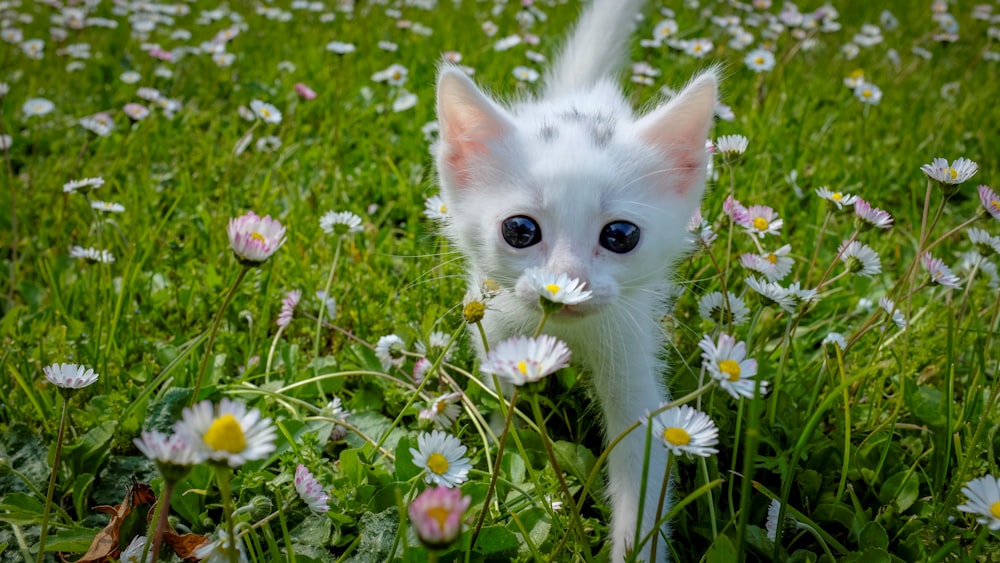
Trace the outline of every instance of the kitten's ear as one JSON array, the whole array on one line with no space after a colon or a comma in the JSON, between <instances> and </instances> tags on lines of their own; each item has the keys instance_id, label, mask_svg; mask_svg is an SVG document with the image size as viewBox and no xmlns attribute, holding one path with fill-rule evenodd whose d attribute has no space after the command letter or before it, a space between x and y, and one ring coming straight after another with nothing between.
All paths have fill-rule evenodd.
<instances>
[{"instance_id":1,"label":"kitten's ear","mask_svg":"<svg viewBox=\"0 0 1000 563\"><path fill-rule=\"evenodd\" d=\"M437 110L440 129L440 145L438 149L438 160L441 174L449 174L457 187L464 188L468 186L470 177L469 172L470 165L474 159L493 156L490 152L498 149L498 141L513 130L513 126L505 111L482 93L464 73L451 67L444 67L439 75L437 89Z\"/></svg>"},{"instance_id":2,"label":"kitten's ear","mask_svg":"<svg viewBox=\"0 0 1000 563\"><path fill-rule=\"evenodd\" d=\"M659 150L672 163L672 168L664 171L664 175L669 177L669 183L678 194L685 196L701 190L707 164L707 155L705 144L709 129L713 121L718 79L715 68L698 76L670 101L641 118L637 124L640 138ZM694 193L697 198L701 193Z\"/></svg>"}]
</instances>

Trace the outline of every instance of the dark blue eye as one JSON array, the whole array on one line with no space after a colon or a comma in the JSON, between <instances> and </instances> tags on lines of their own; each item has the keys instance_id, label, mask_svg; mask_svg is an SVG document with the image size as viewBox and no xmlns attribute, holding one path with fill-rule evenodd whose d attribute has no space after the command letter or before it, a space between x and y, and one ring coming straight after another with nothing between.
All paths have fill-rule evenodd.
<instances>
[{"instance_id":1,"label":"dark blue eye","mask_svg":"<svg viewBox=\"0 0 1000 563\"><path fill-rule=\"evenodd\" d=\"M600 234L599 242L601 246L613 252L621 254L627 253L634 249L639 242L640 234L639 228L633 223L626 221L614 221L604 226Z\"/></svg>"},{"instance_id":2,"label":"dark blue eye","mask_svg":"<svg viewBox=\"0 0 1000 563\"><path fill-rule=\"evenodd\" d=\"M542 235L540 227L536 221L526 216L513 216L503 221L502 226L502 234L505 241L514 248L524 248L532 246L541 241Z\"/></svg>"}]
</instances>

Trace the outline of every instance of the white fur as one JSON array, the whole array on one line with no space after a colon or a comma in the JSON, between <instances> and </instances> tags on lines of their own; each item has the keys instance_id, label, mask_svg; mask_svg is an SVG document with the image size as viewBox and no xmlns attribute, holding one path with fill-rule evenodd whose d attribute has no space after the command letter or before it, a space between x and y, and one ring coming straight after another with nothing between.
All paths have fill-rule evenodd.
<instances>
[{"instance_id":1,"label":"white fur","mask_svg":"<svg viewBox=\"0 0 1000 563\"><path fill-rule=\"evenodd\" d=\"M661 355L665 339L662 324L672 264L686 250L686 224L701 200L706 166L705 141L711 121L717 80L713 71L701 75L671 101L642 116L636 116L611 79L627 30L642 0L596 0L585 13L551 75L545 97L505 108L489 98L458 70L444 67L438 81L438 105L441 139L434 149L448 217L444 232L469 259L470 280L491 279L507 290L495 298L483 322L490 343L533 331L540 317L537 295L515 284L525 268L540 267L581 279L593 293L593 299L552 316L545 331L564 340L574 353L573 360L586 368L601 411L606 444L668 398ZM608 493L612 508L612 562L623 561L635 540L646 434L640 429L629 434L608 458ZM653 442L640 534L652 529L666 462L665 449ZM619 255L599 246L599 233L607 223L618 220L629 221L640 227L640 241L633 251ZM528 248L514 249L502 239L501 222L517 214L533 218L542 228L542 242ZM666 542L661 540L654 561L667 561ZM601 33L598 23L612 19L618 28ZM637 557L649 561L648 542Z\"/></svg>"}]
</instances>

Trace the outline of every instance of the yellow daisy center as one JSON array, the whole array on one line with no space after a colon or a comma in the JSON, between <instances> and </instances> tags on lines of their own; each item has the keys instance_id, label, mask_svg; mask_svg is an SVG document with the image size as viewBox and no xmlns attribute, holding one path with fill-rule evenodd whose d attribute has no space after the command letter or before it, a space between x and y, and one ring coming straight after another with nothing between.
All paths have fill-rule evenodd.
<instances>
[{"instance_id":1,"label":"yellow daisy center","mask_svg":"<svg viewBox=\"0 0 1000 563\"><path fill-rule=\"evenodd\" d=\"M443 401L438 401L435 406L435 410L438 415L443 414L447 406L446 402L442 400Z\"/></svg>"},{"instance_id":2,"label":"yellow daisy center","mask_svg":"<svg viewBox=\"0 0 1000 563\"><path fill-rule=\"evenodd\" d=\"M843 199L843 195L841 192L837 192L833 194L832 193L831 199L838 201Z\"/></svg>"},{"instance_id":3,"label":"yellow daisy center","mask_svg":"<svg viewBox=\"0 0 1000 563\"><path fill-rule=\"evenodd\" d=\"M850 75L851 78L856 79L856 80L864 77L864 71L860 69L855 69Z\"/></svg>"},{"instance_id":4,"label":"yellow daisy center","mask_svg":"<svg viewBox=\"0 0 1000 563\"><path fill-rule=\"evenodd\" d=\"M261 115L266 118L271 116L271 114L267 108L262 107L260 110Z\"/></svg>"},{"instance_id":5,"label":"yellow daisy center","mask_svg":"<svg viewBox=\"0 0 1000 563\"><path fill-rule=\"evenodd\" d=\"M446 521L449 515L449 511L445 508L438 506L429 508L426 512L426 515L436 521L440 529L443 529Z\"/></svg>"},{"instance_id":6,"label":"yellow daisy center","mask_svg":"<svg viewBox=\"0 0 1000 563\"><path fill-rule=\"evenodd\" d=\"M741 371L739 363L731 359L727 359L719 362L718 366L720 370L727 375L727 379L731 382L737 382L740 378Z\"/></svg>"},{"instance_id":7,"label":"yellow daisy center","mask_svg":"<svg viewBox=\"0 0 1000 563\"><path fill-rule=\"evenodd\" d=\"M527 375L527 363L526 361L522 361L517 364L517 368L523 375Z\"/></svg>"},{"instance_id":8,"label":"yellow daisy center","mask_svg":"<svg viewBox=\"0 0 1000 563\"><path fill-rule=\"evenodd\" d=\"M763 65L764 63L764 58L760 56L759 56L754 59L755 63L759 65Z\"/></svg>"},{"instance_id":9,"label":"yellow daisy center","mask_svg":"<svg viewBox=\"0 0 1000 563\"><path fill-rule=\"evenodd\" d=\"M690 444L691 436L685 429L676 427L665 428L663 435L663 439L673 445L682 446Z\"/></svg>"},{"instance_id":10,"label":"yellow daisy center","mask_svg":"<svg viewBox=\"0 0 1000 563\"><path fill-rule=\"evenodd\" d=\"M872 95L872 91L868 89L866 89L862 91L862 96L866 98L870 98Z\"/></svg>"},{"instance_id":11,"label":"yellow daisy center","mask_svg":"<svg viewBox=\"0 0 1000 563\"><path fill-rule=\"evenodd\" d=\"M695 52L699 52L702 50L702 46L699 44L697 44L693 46L693 51Z\"/></svg>"},{"instance_id":12,"label":"yellow daisy center","mask_svg":"<svg viewBox=\"0 0 1000 563\"><path fill-rule=\"evenodd\" d=\"M762 217L758 217L753 220L752 224L753 224L754 228L760 231L764 231L768 228L769 224L767 220Z\"/></svg>"},{"instance_id":13,"label":"yellow daisy center","mask_svg":"<svg viewBox=\"0 0 1000 563\"><path fill-rule=\"evenodd\" d=\"M766 260L772 264L776 264L777 260L777 256L776 255L772 253L773 254L768 254L765 258Z\"/></svg>"},{"instance_id":14,"label":"yellow daisy center","mask_svg":"<svg viewBox=\"0 0 1000 563\"><path fill-rule=\"evenodd\" d=\"M1000 201L993 199L995 200L991 200L990 205L991 207L995 209L1000 208Z\"/></svg>"},{"instance_id":15,"label":"yellow daisy center","mask_svg":"<svg viewBox=\"0 0 1000 563\"><path fill-rule=\"evenodd\" d=\"M449 462L442 454L435 452L428 457L427 464L427 468L437 475L441 475L447 472L450 466Z\"/></svg>"},{"instance_id":16,"label":"yellow daisy center","mask_svg":"<svg viewBox=\"0 0 1000 563\"><path fill-rule=\"evenodd\" d=\"M398 71L393 73L392 78L395 80L399 80L401 77L401 75Z\"/></svg>"},{"instance_id":17,"label":"yellow daisy center","mask_svg":"<svg viewBox=\"0 0 1000 563\"><path fill-rule=\"evenodd\" d=\"M998 501L993 503L990 507L990 512L992 516L996 518L1000 518L1000 501Z\"/></svg>"},{"instance_id":18,"label":"yellow daisy center","mask_svg":"<svg viewBox=\"0 0 1000 563\"><path fill-rule=\"evenodd\" d=\"M483 288L488 291L495 292L500 290L500 286L495 280L489 279L483 280Z\"/></svg>"},{"instance_id":19,"label":"yellow daisy center","mask_svg":"<svg viewBox=\"0 0 1000 563\"><path fill-rule=\"evenodd\" d=\"M263 235L257 232L253 232L250 237L254 240L262 243L266 241Z\"/></svg>"},{"instance_id":20,"label":"yellow daisy center","mask_svg":"<svg viewBox=\"0 0 1000 563\"><path fill-rule=\"evenodd\" d=\"M949 166L948 171L949 175L950 175L952 180L954 180L957 178L958 174L957 170Z\"/></svg>"},{"instance_id":21,"label":"yellow daisy center","mask_svg":"<svg viewBox=\"0 0 1000 563\"><path fill-rule=\"evenodd\" d=\"M246 439L241 425L232 414L226 414L214 420L203 436L203 441L215 450L226 451L232 453L239 453L246 449Z\"/></svg>"},{"instance_id":22,"label":"yellow daisy center","mask_svg":"<svg viewBox=\"0 0 1000 563\"><path fill-rule=\"evenodd\" d=\"M560 286L556 284L547 284L546 286L545 284L545 289L551 293L553 295L554 295L559 292L560 288Z\"/></svg>"},{"instance_id":23,"label":"yellow daisy center","mask_svg":"<svg viewBox=\"0 0 1000 563\"><path fill-rule=\"evenodd\" d=\"M438 209L440 213L444 214L447 213L447 207L445 204L441 204Z\"/></svg>"}]
</instances>

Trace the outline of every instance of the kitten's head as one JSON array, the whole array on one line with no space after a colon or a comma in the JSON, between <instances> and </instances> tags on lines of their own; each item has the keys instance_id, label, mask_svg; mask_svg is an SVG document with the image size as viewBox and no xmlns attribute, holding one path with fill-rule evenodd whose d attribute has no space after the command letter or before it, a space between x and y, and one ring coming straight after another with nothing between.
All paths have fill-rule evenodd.
<instances>
[{"instance_id":1,"label":"kitten's head","mask_svg":"<svg viewBox=\"0 0 1000 563\"><path fill-rule=\"evenodd\" d=\"M712 71L701 75L672 100L637 119L614 85L606 82L568 98L525 103L508 110L490 99L459 71L446 67L439 76L437 106L441 135L435 149L438 172L449 217L445 232L469 259L475 275L513 289L523 270L535 266L583 280L593 293L593 299L566 312L568 317L591 314L615 303L647 303L663 285L673 262L686 247L686 227L703 194L707 157L705 143L716 97L716 76ZM537 306L537 296L518 290L528 306Z\"/></svg>"}]
</instances>

